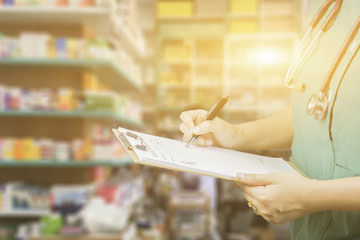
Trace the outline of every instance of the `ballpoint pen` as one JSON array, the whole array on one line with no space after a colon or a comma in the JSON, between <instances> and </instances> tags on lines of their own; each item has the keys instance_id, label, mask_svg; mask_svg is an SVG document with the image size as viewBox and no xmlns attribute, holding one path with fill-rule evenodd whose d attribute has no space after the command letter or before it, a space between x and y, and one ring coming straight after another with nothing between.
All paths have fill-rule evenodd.
<instances>
[{"instance_id":1,"label":"ballpoint pen","mask_svg":"<svg viewBox=\"0 0 360 240\"><path fill-rule=\"evenodd\" d=\"M212 120L216 117L223 107L227 102L229 98L228 96L219 100L211 109L208 113L206 120ZM187 144L187 148L188 147L196 140L199 135L193 135L192 137Z\"/></svg>"}]
</instances>

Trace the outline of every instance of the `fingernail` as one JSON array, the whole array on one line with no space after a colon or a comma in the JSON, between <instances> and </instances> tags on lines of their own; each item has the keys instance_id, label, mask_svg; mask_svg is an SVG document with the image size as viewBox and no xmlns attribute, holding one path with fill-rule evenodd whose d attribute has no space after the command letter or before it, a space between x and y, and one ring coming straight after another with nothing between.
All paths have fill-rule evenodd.
<instances>
[{"instance_id":1,"label":"fingernail","mask_svg":"<svg viewBox=\"0 0 360 240\"><path fill-rule=\"evenodd\" d=\"M238 173L237 176L240 180L244 180L245 179L245 175L242 173Z\"/></svg>"},{"instance_id":2,"label":"fingernail","mask_svg":"<svg viewBox=\"0 0 360 240\"><path fill-rule=\"evenodd\" d=\"M212 146L212 141L211 140L207 140L206 143L206 145L210 146L211 144Z\"/></svg>"},{"instance_id":3,"label":"fingernail","mask_svg":"<svg viewBox=\"0 0 360 240\"><path fill-rule=\"evenodd\" d=\"M198 134L200 132L200 128L198 127L193 128L193 131L191 131L195 134Z\"/></svg>"},{"instance_id":4,"label":"fingernail","mask_svg":"<svg viewBox=\"0 0 360 240\"><path fill-rule=\"evenodd\" d=\"M198 142L200 145L204 145L204 139L200 138L198 141Z\"/></svg>"}]
</instances>

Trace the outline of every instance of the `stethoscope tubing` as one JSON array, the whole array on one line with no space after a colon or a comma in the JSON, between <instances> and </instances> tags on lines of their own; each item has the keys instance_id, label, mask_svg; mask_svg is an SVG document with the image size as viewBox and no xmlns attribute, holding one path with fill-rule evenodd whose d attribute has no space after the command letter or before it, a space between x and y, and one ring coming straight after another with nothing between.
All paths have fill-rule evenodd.
<instances>
[{"instance_id":1,"label":"stethoscope tubing","mask_svg":"<svg viewBox=\"0 0 360 240\"><path fill-rule=\"evenodd\" d=\"M318 95L314 94L309 99L307 106L307 111L306 111L308 115L313 115L315 120L319 120L324 118L328 109L329 100L327 94L331 80L332 80L333 76L336 71L346 52L348 48L353 41L359 30L360 24L360 17L358 17L355 23L351 29L340 49L330 68L328 73L321 87Z\"/></svg>"},{"instance_id":2,"label":"stethoscope tubing","mask_svg":"<svg viewBox=\"0 0 360 240\"><path fill-rule=\"evenodd\" d=\"M286 86L293 88L294 84L293 78L295 73L301 64L309 54L314 45L329 28L336 18L340 10L343 0L327 0L320 8L316 14L309 27L299 46L296 51L294 56L292 60L286 76L285 81ZM300 53L307 38L310 36L317 25L332 4L332 3L336 1L334 6L324 22L320 28L319 32L306 49L304 53L301 57L299 57ZM298 62L298 57L300 59Z\"/></svg>"},{"instance_id":3,"label":"stethoscope tubing","mask_svg":"<svg viewBox=\"0 0 360 240\"><path fill-rule=\"evenodd\" d=\"M329 71L321 87L320 92L320 93L324 94L328 91L331 80L332 79L334 74L343 58L349 46L352 42L357 34L359 30L360 24L360 16L359 16L356 21L349 33L340 50L334 61L331 66Z\"/></svg>"}]
</instances>

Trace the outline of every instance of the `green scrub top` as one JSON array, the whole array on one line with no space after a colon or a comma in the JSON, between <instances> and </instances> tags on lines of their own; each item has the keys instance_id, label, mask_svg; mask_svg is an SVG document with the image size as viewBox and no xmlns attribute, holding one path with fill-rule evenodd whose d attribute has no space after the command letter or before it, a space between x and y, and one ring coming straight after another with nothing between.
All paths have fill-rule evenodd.
<instances>
[{"instance_id":1,"label":"green scrub top","mask_svg":"<svg viewBox=\"0 0 360 240\"><path fill-rule=\"evenodd\" d=\"M312 94L318 94L321 86L335 58L352 27L360 14L360 0L344 0L339 14L329 30L321 37L320 41L294 76L296 82L306 83L305 91L293 90L293 116L294 136L292 150L291 162L311 178L315 179L324 180L360 176L360 56L359 51L360 31L350 46L335 73L330 85L331 97L327 114L325 119L317 120L306 114L306 109L308 100ZM291 232L294 240L347 239L360 239L360 212L325 211L307 215L291 222ZM310 6L308 17L310 22L324 1L320 0L313 0ZM322 22L320 22L314 32L312 38L317 33Z\"/></svg>"}]
</instances>

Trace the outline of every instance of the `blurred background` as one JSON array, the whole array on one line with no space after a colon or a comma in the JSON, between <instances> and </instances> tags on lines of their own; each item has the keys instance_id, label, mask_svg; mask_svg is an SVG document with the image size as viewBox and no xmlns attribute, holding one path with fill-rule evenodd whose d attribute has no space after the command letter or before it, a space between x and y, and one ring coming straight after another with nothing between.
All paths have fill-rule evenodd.
<instances>
[{"instance_id":1,"label":"blurred background","mask_svg":"<svg viewBox=\"0 0 360 240\"><path fill-rule=\"evenodd\" d=\"M183 139L179 129L179 115L184 110L201 108L208 109L222 96L230 96L230 100L221 113L222 118L233 123L240 123L265 117L283 109L290 103L290 92L283 83L292 56L305 27L304 19L309 5L309 0L0 0L0 240L17 239L47 240L70 239L90 240L97 239L113 240L208 239L242 240L265 239L290 239L289 224L273 226L254 214L247 205L242 192L233 182L192 174L134 165L112 133L111 128L120 126L175 139ZM278 156L288 159L289 149L273 152L258 152L263 155Z\"/></svg>"}]
</instances>

